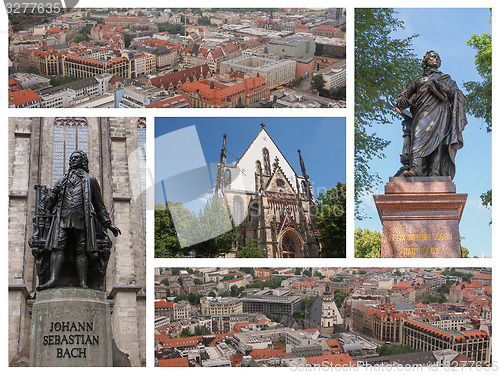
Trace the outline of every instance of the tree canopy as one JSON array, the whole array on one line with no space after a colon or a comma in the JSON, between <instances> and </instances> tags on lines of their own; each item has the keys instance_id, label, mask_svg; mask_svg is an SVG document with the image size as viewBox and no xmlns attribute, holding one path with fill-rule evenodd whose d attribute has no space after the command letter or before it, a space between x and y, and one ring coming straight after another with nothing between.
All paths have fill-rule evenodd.
<instances>
[{"instance_id":1,"label":"tree canopy","mask_svg":"<svg viewBox=\"0 0 500 375\"><path fill-rule=\"evenodd\" d=\"M180 257L192 254L205 257L217 257L230 251L237 237L237 229L224 203L218 199L209 199L197 216L181 204L168 201L166 205L157 205L155 211L155 257Z\"/></svg>"},{"instance_id":2,"label":"tree canopy","mask_svg":"<svg viewBox=\"0 0 500 375\"><path fill-rule=\"evenodd\" d=\"M378 258L380 257L382 237L380 232L376 231L371 231L367 229L355 228L355 257L360 258Z\"/></svg>"},{"instance_id":3,"label":"tree canopy","mask_svg":"<svg viewBox=\"0 0 500 375\"><path fill-rule=\"evenodd\" d=\"M267 258L267 247L265 246L258 245L257 240L253 239L247 238L244 245L239 245L236 254L236 258Z\"/></svg>"},{"instance_id":4,"label":"tree canopy","mask_svg":"<svg viewBox=\"0 0 500 375\"><path fill-rule=\"evenodd\" d=\"M420 71L420 62L412 51L412 43L417 34L402 39L394 38L391 34L396 31L404 29L404 24L395 17L397 12L389 8L358 8L355 12L355 191L356 217L361 220L365 214L358 209L363 195L370 192L381 180L377 173L370 170L370 161L375 158L384 158L383 149L390 143L369 129L376 124L388 124L396 117L397 113L394 109L394 103L398 95L404 88L409 80L419 75Z\"/></svg>"},{"instance_id":5,"label":"tree canopy","mask_svg":"<svg viewBox=\"0 0 500 375\"><path fill-rule=\"evenodd\" d=\"M337 185L333 187L325 193L318 194L319 205L315 207L313 212L316 217L316 224L321 235L322 249L322 257L345 257L346 251L346 183L337 182Z\"/></svg>"},{"instance_id":6,"label":"tree canopy","mask_svg":"<svg viewBox=\"0 0 500 375\"><path fill-rule=\"evenodd\" d=\"M474 81L464 82L468 103L467 108L467 112L473 116L484 120L486 125L486 132L492 132L492 34L488 32L478 35L473 34L466 43L477 50L474 63L482 81ZM480 195L483 206L491 208L492 204L492 189Z\"/></svg>"}]
</instances>

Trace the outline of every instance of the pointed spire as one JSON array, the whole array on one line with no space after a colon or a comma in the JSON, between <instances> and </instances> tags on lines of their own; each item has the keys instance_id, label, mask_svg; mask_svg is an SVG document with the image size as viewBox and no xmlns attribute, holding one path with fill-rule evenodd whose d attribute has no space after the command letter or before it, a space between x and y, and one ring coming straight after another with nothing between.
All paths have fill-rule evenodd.
<instances>
[{"instance_id":1,"label":"pointed spire","mask_svg":"<svg viewBox=\"0 0 500 375\"><path fill-rule=\"evenodd\" d=\"M300 148L299 150L298 148L299 159L300 161L301 171L304 178L309 179L309 178L306 171L305 164L302 157Z\"/></svg>"},{"instance_id":2,"label":"pointed spire","mask_svg":"<svg viewBox=\"0 0 500 375\"><path fill-rule=\"evenodd\" d=\"M223 190L224 180L224 169L226 162L226 142L227 134L223 134L223 143L221 151L219 164L218 166L216 182L215 191L215 195L217 196L219 192Z\"/></svg>"},{"instance_id":3,"label":"pointed spire","mask_svg":"<svg viewBox=\"0 0 500 375\"><path fill-rule=\"evenodd\" d=\"M305 191L306 197L307 199L312 201L314 200L313 195L311 183L306 171L305 164L302 157L300 148L298 151L301 169L305 184Z\"/></svg>"}]
</instances>

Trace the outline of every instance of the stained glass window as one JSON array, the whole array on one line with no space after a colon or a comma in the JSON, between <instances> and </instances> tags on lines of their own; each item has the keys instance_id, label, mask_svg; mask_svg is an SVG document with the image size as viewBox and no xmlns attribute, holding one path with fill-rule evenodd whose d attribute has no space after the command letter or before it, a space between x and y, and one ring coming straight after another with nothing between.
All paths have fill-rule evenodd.
<instances>
[{"instance_id":1,"label":"stained glass window","mask_svg":"<svg viewBox=\"0 0 500 375\"><path fill-rule=\"evenodd\" d=\"M54 120L54 145L53 178L53 184L68 171L68 159L73 151L80 150L88 153L88 124L86 118L80 117L59 117Z\"/></svg>"}]
</instances>

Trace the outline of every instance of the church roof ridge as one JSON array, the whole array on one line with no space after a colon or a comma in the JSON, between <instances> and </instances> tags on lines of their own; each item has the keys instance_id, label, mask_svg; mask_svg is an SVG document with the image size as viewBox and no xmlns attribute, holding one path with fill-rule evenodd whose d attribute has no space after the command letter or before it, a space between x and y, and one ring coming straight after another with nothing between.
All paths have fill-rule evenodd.
<instances>
[{"instance_id":1,"label":"church roof ridge","mask_svg":"<svg viewBox=\"0 0 500 375\"><path fill-rule=\"evenodd\" d=\"M261 129L262 130L260 130L249 145L241 156L237 161L235 165L236 166L238 166L239 161L242 159L255 142L258 138L262 131L266 133L271 141L275 146L283 157L283 158L295 175L299 178L304 178L303 176L299 176L295 170L285 156L279 147L267 131L263 125ZM292 185L292 190L296 191L295 190Z\"/></svg>"}]
</instances>

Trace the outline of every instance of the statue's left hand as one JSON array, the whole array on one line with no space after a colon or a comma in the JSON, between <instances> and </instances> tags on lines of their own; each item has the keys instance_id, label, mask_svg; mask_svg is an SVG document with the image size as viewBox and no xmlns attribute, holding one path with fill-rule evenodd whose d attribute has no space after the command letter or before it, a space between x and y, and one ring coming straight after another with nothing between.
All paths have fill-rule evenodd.
<instances>
[{"instance_id":1,"label":"statue's left hand","mask_svg":"<svg viewBox=\"0 0 500 375\"><path fill-rule=\"evenodd\" d=\"M113 234L115 238L116 237L121 234L121 232L119 228L111 224L108 228Z\"/></svg>"}]
</instances>

